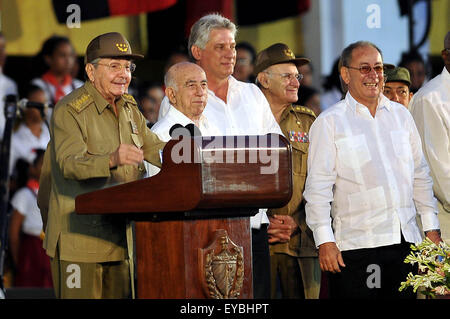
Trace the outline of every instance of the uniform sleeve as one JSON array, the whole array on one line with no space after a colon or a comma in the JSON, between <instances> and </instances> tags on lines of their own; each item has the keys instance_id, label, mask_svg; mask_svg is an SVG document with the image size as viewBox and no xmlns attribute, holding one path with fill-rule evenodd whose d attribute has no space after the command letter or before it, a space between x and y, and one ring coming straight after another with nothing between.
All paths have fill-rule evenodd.
<instances>
[{"instance_id":1,"label":"uniform sleeve","mask_svg":"<svg viewBox=\"0 0 450 319\"><path fill-rule=\"evenodd\" d=\"M442 102L433 104L427 98L422 97L414 99L411 108L411 113L414 119L422 141L423 151L429 165L433 179L433 188L435 195L447 211L450 211L450 148L449 123L445 123L446 115L444 114L445 110L445 106Z\"/></svg>"},{"instance_id":2,"label":"uniform sleeve","mask_svg":"<svg viewBox=\"0 0 450 319\"><path fill-rule=\"evenodd\" d=\"M331 206L330 204L333 200L333 185L335 184L337 175L336 170L336 151L334 143L334 135L330 124L326 117L318 118L312 125L310 131L310 141L308 159L308 172L305 186L304 197L306 201L305 209L306 211L306 221L313 233L315 243L317 247L326 242L335 242L335 240L331 224Z\"/></svg>"},{"instance_id":3,"label":"uniform sleeve","mask_svg":"<svg viewBox=\"0 0 450 319\"><path fill-rule=\"evenodd\" d=\"M56 161L64 177L68 179L79 180L85 180L91 178L110 177L109 160L110 154L100 149L100 145L88 145L89 141L88 137L84 137L80 126L84 125L82 121L78 122L70 110L70 106L64 105L59 105L53 113L52 120L53 133L52 137L54 141L54 149Z\"/></svg>"}]
</instances>

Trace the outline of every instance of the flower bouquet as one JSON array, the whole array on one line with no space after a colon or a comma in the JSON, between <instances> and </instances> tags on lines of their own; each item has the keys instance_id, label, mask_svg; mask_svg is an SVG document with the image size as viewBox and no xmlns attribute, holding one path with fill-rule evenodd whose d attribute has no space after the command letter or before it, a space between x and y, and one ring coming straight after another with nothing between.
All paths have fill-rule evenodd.
<instances>
[{"instance_id":1,"label":"flower bouquet","mask_svg":"<svg viewBox=\"0 0 450 319\"><path fill-rule=\"evenodd\" d=\"M420 292L433 298L446 297L450 297L450 246L444 242L440 242L438 246L427 237L423 242L417 245L411 245L412 252L406 258L404 262L413 264L418 263L419 273L416 275L409 273L405 281L401 283L399 291L401 291L409 286L413 286L413 291L416 292L418 288L423 288Z\"/></svg>"}]
</instances>

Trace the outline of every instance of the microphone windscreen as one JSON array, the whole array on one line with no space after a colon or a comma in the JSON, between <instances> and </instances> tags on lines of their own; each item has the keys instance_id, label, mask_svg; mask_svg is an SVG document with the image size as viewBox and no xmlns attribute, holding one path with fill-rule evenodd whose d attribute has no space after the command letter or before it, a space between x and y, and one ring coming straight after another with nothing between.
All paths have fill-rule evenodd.
<instances>
[{"instance_id":1,"label":"microphone windscreen","mask_svg":"<svg viewBox=\"0 0 450 319\"><path fill-rule=\"evenodd\" d=\"M191 123L185 126L186 130L187 128L191 136L200 136L202 135L200 130L195 124Z\"/></svg>"},{"instance_id":2,"label":"microphone windscreen","mask_svg":"<svg viewBox=\"0 0 450 319\"><path fill-rule=\"evenodd\" d=\"M183 126L182 125L177 123L178 124L175 124L171 127L169 131L169 136L170 134L171 138L174 138L173 134L175 130L179 128L183 128Z\"/></svg>"}]
</instances>

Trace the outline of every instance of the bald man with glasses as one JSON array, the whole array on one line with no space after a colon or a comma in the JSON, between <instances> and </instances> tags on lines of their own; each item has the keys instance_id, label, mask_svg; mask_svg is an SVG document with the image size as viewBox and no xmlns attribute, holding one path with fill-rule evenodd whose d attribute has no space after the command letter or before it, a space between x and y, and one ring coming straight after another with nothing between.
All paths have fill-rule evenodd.
<instances>
[{"instance_id":1,"label":"bald man with glasses","mask_svg":"<svg viewBox=\"0 0 450 319\"><path fill-rule=\"evenodd\" d=\"M329 274L329 290L331 298L391 299L416 298L412 290L399 292L400 282L405 281L409 271L414 273L418 270L403 261L410 252L410 244L422 242L422 234L416 221L416 213L420 216L425 235L437 244L440 240L436 201L433 195L431 179L428 166L422 151L420 137L411 115L405 107L388 99L382 94L384 82L382 51L370 42L361 41L352 44L343 50L340 73L348 88L345 98L320 114L311 127L307 178L304 196L306 200L306 222L313 232L315 243L319 250L319 261L321 269Z\"/></svg>"}]
</instances>

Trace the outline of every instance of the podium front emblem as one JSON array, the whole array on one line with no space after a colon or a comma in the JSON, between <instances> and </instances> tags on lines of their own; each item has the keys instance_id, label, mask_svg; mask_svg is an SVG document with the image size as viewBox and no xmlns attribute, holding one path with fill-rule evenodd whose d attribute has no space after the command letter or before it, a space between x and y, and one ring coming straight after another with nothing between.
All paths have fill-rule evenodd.
<instances>
[{"instance_id":1,"label":"podium front emblem","mask_svg":"<svg viewBox=\"0 0 450 319\"><path fill-rule=\"evenodd\" d=\"M202 281L202 285L207 296L214 299L236 299L240 294L242 289L244 277L244 269L243 248L232 242L225 230L219 228L215 233L213 242L206 248L199 248L199 253L200 277Z\"/></svg>"}]
</instances>

